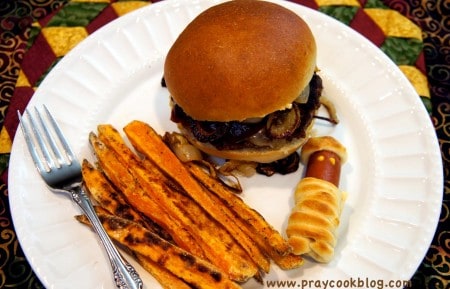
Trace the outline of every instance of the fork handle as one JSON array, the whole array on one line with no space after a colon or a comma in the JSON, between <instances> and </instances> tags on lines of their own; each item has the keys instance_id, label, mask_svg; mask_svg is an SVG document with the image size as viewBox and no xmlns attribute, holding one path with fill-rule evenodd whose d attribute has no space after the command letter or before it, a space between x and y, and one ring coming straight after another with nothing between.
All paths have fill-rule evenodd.
<instances>
[{"instance_id":1,"label":"fork handle","mask_svg":"<svg viewBox=\"0 0 450 289\"><path fill-rule=\"evenodd\" d=\"M98 217L88 196L81 185L72 188L71 193L72 199L78 204L90 221L94 230L98 235L102 244L104 247L110 260L116 286L121 289L142 289L143 283L135 269L123 258L114 245L103 227Z\"/></svg>"}]
</instances>

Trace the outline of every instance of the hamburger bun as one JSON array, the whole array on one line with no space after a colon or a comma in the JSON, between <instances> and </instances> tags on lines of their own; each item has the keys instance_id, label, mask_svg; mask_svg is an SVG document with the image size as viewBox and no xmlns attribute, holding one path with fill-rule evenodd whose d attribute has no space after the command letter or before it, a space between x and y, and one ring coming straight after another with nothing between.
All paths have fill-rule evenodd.
<instances>
[{"instance_id":1,"label":"hamburger bun","mask_svg":"<svg viewBox=\"0 0 450 289\"><path fill-rule=\"evenodd\" d=\"M168 52L164 67L164 76L167 87L174 101L178 105L193 119L201 121L242 121L247 119L263 117L275 111L287 108L300 94L312 78L316 65L316 46L313 35L305 22L295 13L277 4L254 0L237 0L216 5L204 11L191 22L179 36ZM290 144L284 151L291 151L294 144Z\"/></svg>"}]
</instances>

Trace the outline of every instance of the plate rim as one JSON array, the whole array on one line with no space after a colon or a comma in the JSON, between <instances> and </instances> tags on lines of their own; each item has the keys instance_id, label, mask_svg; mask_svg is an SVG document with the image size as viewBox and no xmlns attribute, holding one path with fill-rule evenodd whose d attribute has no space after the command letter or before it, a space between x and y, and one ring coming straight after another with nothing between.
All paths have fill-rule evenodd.
<instances>
[{"instance_id":1,"label":"plate rim","mask_svg":"<svg viewBox=\"0 0 450 289\"><path fill-rule=\"evenodd\" d=\"M98 30L92 34L91 34L90 38L93 38L94 35L102 35L99 33L107 33L101 31L106 31L112 28L120 25L116 23L123 23L141 14L145 14L144 10L149 9L158 9L164 7L160 5L169 6L173 6L190 4L195 5L207 1L196 1L193 3L186 0L167 0L160 2L154 3L146 7L139 9L121 17L109 23ZM28 255L30 254L30 248L24 249L24 253L38 276L40 280L46 280L45 273L41 272L35 268L34 263L32 256L31 257L31 261ZM296 7L301 6L301 7L309 10L313 13L320 13L313 9L291 2L275 1L271 0L270 2L281 3L285 6L290 7ZM66 63L63 61L69 61L73 57L75 57L71 55L76 55L79 48L76 47L66 55L61 61L61 63ZM14 139L13 144L11 152L11 159L15 159L16 155L15 152L17 148L16 139L20 133L18 129ZM392 66L391 69L399 69L384 53L379 56L385 59L382 61L387 61ZM423 107L416 107L415 110L426 112L425 108L422 103L419 103L420 99L418 97L414 102L415 105L419 104ZM321 14L321 15L329 18L338 25L342 27L350 28L344 24L328 16ZM365 44L371 46L378 48L359 34L356 35L361 38L366 40ZM16 226L17 215L12 212L14 226ZM17 231L17 236L22 246L23 235L22 237ZM403 74L397 73L395 75L398 77L404 78L403 81L407 80ZM442 169L439 176L441 177L437 176L437 182L439 182L439 177L442 181L443 179ZM435 221L434 227L436 227L438 223L439 217L438 213ZM434 141L429 140L438 148L437 142L437 138L435 138ZM435 166L442 168L442 162L441 162ZM58 67L64 66L59 64L54 68L59 69ZM408 89L415 92L411 85ZM225 2L223 1L214 1L213 3ZM10 201L11 208L15 207ZM34 102L34 95L30 103ZM14 197L12 198L8 198L14 202ZM428 239L432 240L434 234ZM43 84L48 80L44 79ZM87 45L82 42L81 45ZM9 186L11 183L8 179ZM8 177L11 178L11 173ZM49 286L49 283L44 284ZM440 150L438 150L439 154L440 156ZM426 133L431 134L429 131ZM426 255L426 249L424 253ZM418 267L421 264L417 264ZM439 158L440 162L442 160ZM435 230L433 228L433 233ZM440 212L440 206L439 209Z\"/></svg>"}]
</instances>

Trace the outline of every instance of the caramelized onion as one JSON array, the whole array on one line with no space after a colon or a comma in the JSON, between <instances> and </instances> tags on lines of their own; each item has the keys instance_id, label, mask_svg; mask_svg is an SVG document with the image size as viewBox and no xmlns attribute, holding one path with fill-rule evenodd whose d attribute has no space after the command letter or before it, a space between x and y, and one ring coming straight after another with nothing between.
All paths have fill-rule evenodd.
<instances>
[{"instance_id":1,"label":"caramelized onion","mask_svg":"<svg viewBox=\"0 0 450 289\"><path fill-rule=\"evenodd\" d=\"M286 138L294 134L295 130L300 126L301 118L301 113L299 107L294 103L291 109L288 110L278 111L269 115L269 118L266 124L266 129L269 136L273 138L278 139Z\"/></svg>"},{"instance_id":2,"label":"caramelized onion","mask_svg":"<svg viewBox=\"0 0 450 289\"><path fill-rule=\"evenodd\" d=\"M206 160L201 160L203 161L195 161L194 163L200 166L207 171L209 175L213 178L217 180L232 191L237 194L242 193L242 187L240 183L238 178L234 175L234 172L230 171L225 172L220 169L224 166L218 168L212 163Z\"/></svg>"},{"instance_id":3,"label":"caramelized onion","mask_svg":"<svg viewBox=\"0 0 450 289\"><path fill-rule=\"evenodd\" d=\"M256 173L256 169L257 163L253 162L236 160L227 160L221 167L220 165L219 171L220 173L227 176L230 175L236 174L242 176L248 177L252 176Z\"/></svg>"},{"instance_id":4,"label":"caramelized onion","mask_svg":"<svg viewBox=\"0 0 450 289\"><path fill-rule=\"evenodd\" d=\"M199 121L192 121L191 128L193 133L197 140L201 142L215 142L221 138L227 133L228 129L228 123L224 122L219 122Z\"/></svg>"},{"instance_id":5,"label":"caramelized onion","mask_svg":"<svg viewBox=\"0 0 450 289\"><path fill-rule=\"evenodd\" d=\"M308 84L305 88L295 100L295 102L300 103L307 103L309 98L310 92L310 85Z\"/></svg>"},{"instance_id":6,"label":"caramelized onion","mask_svg":"<svg viewBox=\"0 0 450 289\"><path fill-rule=\"evenodd\" d=\"M323 105L327 111L329 115L329 121L333 124L338 124L339 122L339 118L338 118L336 109L333 102L326 97L322 96L320 100L321 105Z\"/></svg>"},{"instance_id":7,"label":"caramelized onion","mask_svg":"<svg viewBox=\"0 0 450 289\"><path fill-rule=\"evenodd\" d=\"M163 137L164 142L168 145L178 158L183 162L198 160L202 160L203 158L202 153L197 148L190 144L184 136L179 133L173 132L172 133L166 132Z\"/></svg>"},{"instance_id":8,"label":"caramelized onion","mask_svg":"<svg viewBox=\"0 0 450 289\"><path fill-rule=\"evenodd\" d=\"M300 162L300 158L299 153L295 152L283 159L278 160L270 163L264 163L258 164L256 170L259 174L263 174L267 176L271 176L276 173L282 174L283 175L291 173L297 171Z\"/></svg>"}]
</instances>

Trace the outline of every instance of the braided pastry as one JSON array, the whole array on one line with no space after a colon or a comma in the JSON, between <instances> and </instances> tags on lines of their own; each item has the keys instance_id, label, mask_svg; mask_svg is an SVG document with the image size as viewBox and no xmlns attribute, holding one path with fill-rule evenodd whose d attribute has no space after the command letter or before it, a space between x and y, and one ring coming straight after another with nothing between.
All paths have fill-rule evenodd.
<instances>
[{"instance_id":1,"label":"braided pastry","mask_svg":"<svg viewBox=\"0 0 450 289\"><path fill-rule=\"evenodd\" d=\"M288 220L288 225L286 231L290 245L293 249L293 253L299 255L305 254L320 262L329 262L332 258L334 254L334 248L337 242L335 232L339 224L342 207L346 196L338 189L341 161L345 161L346 157L346 151L344 147L334 139L330 137L323 137L321 138L312 138L305 145L302 151L302 158L308 165L306 171L305 177L300 181L295 190L295 205Z\"/></svg>"},{"instance_id":2,"label":"braided pastry","mask_svg":"<svg viewBox=\"0 0 450 289\"><path fill-rule=\"evenodd\" d=\"M334 247L336 243L336 238L334 233L339 223L339 218L343 201L341 191L335 186L329 182L316 178L308 177L301 180L296 189L295 194L295 205L289 218L287 230L287 234L289 242L293 249L293 253L298 255L307 254L319 262L326 262L330 261L334 253Z\"/></svg>"}]
</instances>

